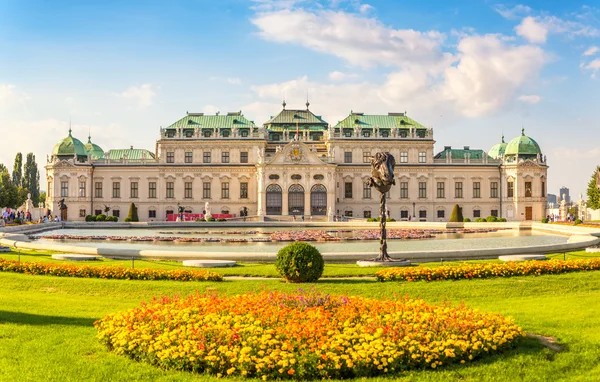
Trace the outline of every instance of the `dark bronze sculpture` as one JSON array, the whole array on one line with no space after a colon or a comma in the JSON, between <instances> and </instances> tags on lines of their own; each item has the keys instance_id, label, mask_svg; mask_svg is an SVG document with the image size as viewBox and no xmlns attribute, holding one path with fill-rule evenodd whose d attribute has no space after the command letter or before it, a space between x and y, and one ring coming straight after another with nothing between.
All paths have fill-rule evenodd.
<instances>
[{"instance_id":1,"label":"dark bronze sculpture","mask_svg":"<svg viewBox=\"0 0 600 382\"><path fill-rule=\"evenodd\" d=\"M67 209L67 207L65 203L65 199L64 198L59 201L58 202L59 210L61 210L62 211Z\"/></svg>"},{"instance_id":2,"label":"dark bronze sculpture","mask_svg":"<svg viewBox=\"0 0 600 382\"><path fill-rule=\"evenodd\" d=\"M386 221L387 217L386 198L386 194L395 183L394 176L395 158L388 152L380 152L375 154L375 156L371 158L372 172L371 176L366 183L369 187L374 187L381 193L380 200L380 251L379 256L373 259L373 261L394 261L387 253L387 244Z\"/></svg>"}]
</instances>

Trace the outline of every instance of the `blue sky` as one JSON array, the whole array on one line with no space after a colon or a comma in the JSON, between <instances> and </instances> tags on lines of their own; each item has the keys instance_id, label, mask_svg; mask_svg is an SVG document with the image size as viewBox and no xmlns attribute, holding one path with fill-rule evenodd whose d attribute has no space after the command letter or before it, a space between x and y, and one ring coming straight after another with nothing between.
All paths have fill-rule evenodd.
<instances>
[{"instance_id":1,"label":"blue sky","mask_svg":"<svg viewBox=\"0 0 600 382\"><path fill-rule=\"evenodd\" d=\"M93 141L105 149L135 146L153 150L159 127L172 123L187 112L241 111L259 124L279 110L283 96L290 107L302 107L308 94L312 110L334 124L353 110L368 113L403 111L422 123L434 127L436 147L468 145L487 150L505 134L507 141L519 134L522 126L537 140L550 161L549 192L557 193L560 186L569 185L573 196L585 191L587 180L600 160L600 7L599 1L578 2L538 1L519 2L483 1L298 1L294 0L148 1L0 1L0 138L3 143L0 160L11 167L16 151L34 151L42 165L56 142L66 135L71 117L74 135L85 141L90 130Z\"/></svg>"}]
</instances>

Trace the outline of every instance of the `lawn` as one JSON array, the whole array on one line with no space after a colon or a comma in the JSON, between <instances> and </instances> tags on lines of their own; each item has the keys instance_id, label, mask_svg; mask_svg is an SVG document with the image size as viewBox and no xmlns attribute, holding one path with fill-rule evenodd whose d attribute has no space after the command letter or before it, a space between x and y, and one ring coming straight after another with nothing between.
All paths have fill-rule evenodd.
<instances>
[{"instance_id":1,"label":"lawn","mask_svg":"<svg viewBox=\"0 0 600 382\"><path fill-rule=\"evenodd\" d=\"M179 294L184 295L210 288L225 294L245 293L263 288L293 291L299 287L276 280L230 280L218 283L84 279L0 273L0 377L0 381L46 380L50 381L111 380L115 381L148 380L173 381L214 379L207 376L162 370L109 353L96 340L93 322L107 314L134 307L156 296ZM357 295L380 298L402 295L422 298L431 303L449 301L456 304L463 302L471 307L512 316L528 332L556 338L564 350L558 353L548 349L535 339L526 338L515 348L501 355L497 355L469 364L435 370L415 371L399 376L397 380L416 381L462 380L483 381L519 381L600 380L600 305L600 272L582 272L570 274L502 279L404 283L379 283L370 279L337 280L325 279L310 285L327 293Z\"/></svg>"}]
</instances>

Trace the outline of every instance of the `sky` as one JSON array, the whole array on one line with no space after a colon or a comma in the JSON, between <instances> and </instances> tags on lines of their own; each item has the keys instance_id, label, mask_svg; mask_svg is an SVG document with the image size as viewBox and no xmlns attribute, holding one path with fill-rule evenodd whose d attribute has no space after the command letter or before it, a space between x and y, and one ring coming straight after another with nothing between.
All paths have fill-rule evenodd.
<instances>
[{"instance_id":1,"label":"sky","mask_svg":"<svg viewBox=\"0 0 600 382\"><path fill-rule=\"evenodd\" d=\"M353 111L369 114L406 111L409 117L434 128L437 152L445 146L481 148L487 151L504 136L507 142L522 132L536 140L549 161L548 192L557 194L560 186L568 186L575 201L583 193L600 157L600 0L503 2L499 1L306 0L86 1L60 1L0 0L0 162L12 169L16 152L34 152L41 168L57 142L67 136L70 123L75 137L87 143L88 133L104 150L133 147L154 150L160 126L167 126L191 112L240 111L259 125L280 111L284 97L289 108L303 108L308 96L311 110L333 125Z\"/></svg>"}]
</instances>

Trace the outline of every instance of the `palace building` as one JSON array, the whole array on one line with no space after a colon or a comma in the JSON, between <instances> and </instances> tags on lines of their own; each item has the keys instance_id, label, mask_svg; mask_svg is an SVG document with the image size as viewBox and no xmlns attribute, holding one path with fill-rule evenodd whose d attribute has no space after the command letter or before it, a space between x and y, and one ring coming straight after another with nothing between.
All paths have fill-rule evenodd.
<instances>
[{"instance_id":1,"label":"palace building","mask_svg":"<svg viewBox=\"0 0 600 382\"><path fill-rule=\"evenodd\" d=\"M68 220L84 220L86 215L105 213L123 218L127 215L130 204L135 203L140 221L162 221L182 207L186 214L203 214L208 204L212 214L255 217L261 220L292 220L294 215L315 221L331 220L336 216L359 218L377 217L379 213L379 194L364 184L371 173L370 157L380 151L390 152L396 159L395 175L396 183L387 195L389 215L396 220L429 221L447 221L455 203L462 207L464 217L472 219L493 215L510 221L539 220L546 215L547 163L539 145L524 133L507 143L503 140L487 152L466 146L459 149L447 146L437 154L434 149L433 129L424 126L403 113L376 115L353 112L333 126L311 111L307 101L305 109L287 109L284 101L283 109L260 126L249 120L240 112L221 114L186 113L183 118L160 130L155 151L135 148L104 150L90 140L85 144L70 134L56 145L47 162L48 205L58 212L58 202L64 199L67 210L62 212Z\"/></svg>"}]
</instances>

